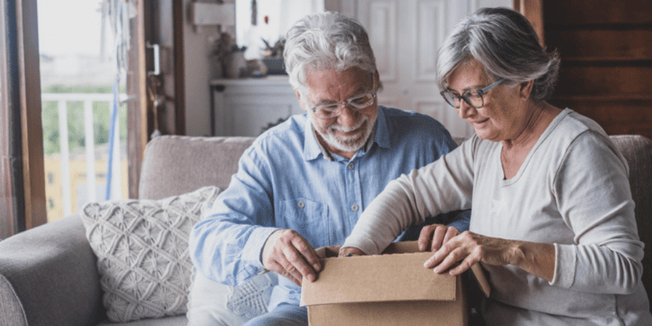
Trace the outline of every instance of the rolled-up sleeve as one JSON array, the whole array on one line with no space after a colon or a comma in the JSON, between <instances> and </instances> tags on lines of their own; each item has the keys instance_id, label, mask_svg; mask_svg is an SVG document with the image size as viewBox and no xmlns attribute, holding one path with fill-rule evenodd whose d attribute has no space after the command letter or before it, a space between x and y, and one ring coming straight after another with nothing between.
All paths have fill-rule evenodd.
<instances>
[{"instance_id":1,"label":"rolled-up sleeve","mask_svg":"<svg viewBox=\"0 0 652 326\"><path fill-rule=\"evenodd\" d=\"M217 199L211 208L204 213L201 220L192 230L189 243L190 255L194 264L204 276L212 280L234 286L243 284L251 277L259 273L262 268L261 255L265 243L270 234L275 231L271 188L272 188L270 174L265 156L258 153L256 148L252 146L243 155L239 163L239 170L232 178L230 185Z\"/></svg>"},{"instance_id":2,"label":"rolled-up sleeve","mask_svg":"<svg viewBox=\"0 0 652 326\"><path fill-rule=\"evenodd\" d=\"M364 211L354 229L344 243L344 247L355 247L368 254L377 254L383 251L399 234L412 225L423 223L427 217L458 210L468 210L471 206L471 198L473 182L472 157L472 142L466 142L461 146L432 163L390 182L384 190L374 199L369 207ZM465 225L468 230L468 221L465 217L470 218L470 211L459 213L455 221L462 229Z\"/></svg>"}]
</instances>

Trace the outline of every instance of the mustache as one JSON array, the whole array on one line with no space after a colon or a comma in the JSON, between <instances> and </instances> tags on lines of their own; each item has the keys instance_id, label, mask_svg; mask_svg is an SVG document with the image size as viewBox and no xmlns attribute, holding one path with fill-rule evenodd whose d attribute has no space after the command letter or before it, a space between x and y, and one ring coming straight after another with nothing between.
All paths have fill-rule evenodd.
<instances>
[{"instance_id":1,"label":"mustache","mask_svg":"<svg viewBox=\"0 0 652 326\"><path fill-rule=\"evenodd\" d=\"M359 120L359 122L355 125L351 127L347 128L341 125L337 122L335 122L331 125L328 128L332 131L349 132L354 131L358 129L364 125L368 120L368 116L363 116L363 118Z\"/></svg>"}]
</instances>

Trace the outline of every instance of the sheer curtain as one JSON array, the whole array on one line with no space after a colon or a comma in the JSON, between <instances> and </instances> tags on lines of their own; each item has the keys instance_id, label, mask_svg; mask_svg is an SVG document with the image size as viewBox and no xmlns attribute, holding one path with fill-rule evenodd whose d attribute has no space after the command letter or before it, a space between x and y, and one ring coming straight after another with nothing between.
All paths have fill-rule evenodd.
<instances>
[{"instance_id":1,"label":"sheer curtain","mask_svg":"<svg viewBox=\"0 0 652 326\"><path fill-rule=\"evenodd\" d=\"M261 58L261 53L265 46L263 39L273 46L280 38L284 37L288 29L298 20L304 16L311 13L324 11L324 0L236 0L236 39L237 43L240 47L247 46L247 50L245 53L245 59L254 59ZM252 17L255 10L255 19Z\"/></svg>"}]
</instances>

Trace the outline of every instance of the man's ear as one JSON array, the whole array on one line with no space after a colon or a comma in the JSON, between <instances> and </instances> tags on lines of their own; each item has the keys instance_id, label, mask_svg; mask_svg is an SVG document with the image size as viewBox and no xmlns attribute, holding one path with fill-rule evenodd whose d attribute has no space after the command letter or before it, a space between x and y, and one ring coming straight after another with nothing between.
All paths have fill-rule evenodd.
<instances>
[{"instance_id":1,"label":"man's ear","mask_svg":"<svg viewBox=\"0 0 652 326\"><path fill-rule=\"evenodd\" d=\"M374 91L378 91L380 87L380 79L378 70L376 70L373 76L374 76L374 83L375 87Z\"/></svg>"},{"instance_id":2,"label":"man's ear","mask_svg":"<svg viewBox=\"0 0 652 326\"><path fill-rule=\"evenodd\" d=\"M519 97L524 100L528 100L530 97L533 88L534 80L529 80L531 81L524 82L520 84L519 85Z\"/></svg>"},{"instance_id":3,"label":"man's ear","mask_svg":"<svg viewBox=\"0 0 652 326\"><path fill-rule=\"evenodd\" d=\"M295 94L299 102L301 109L307 112L308 112L306 108L305 107L305 101L302 100L302 96L300 92L295 88L292 89L295 91Z\"/></svg>"}]
</instances>

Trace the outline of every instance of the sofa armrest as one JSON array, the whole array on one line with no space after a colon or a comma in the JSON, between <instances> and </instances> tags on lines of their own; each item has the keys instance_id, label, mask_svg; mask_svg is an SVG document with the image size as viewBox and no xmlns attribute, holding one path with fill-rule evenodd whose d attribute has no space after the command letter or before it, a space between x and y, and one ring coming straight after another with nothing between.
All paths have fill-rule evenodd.
<instances>
[{"instance_id":1,"label":"sofa armrest","mask_svg":"<svg viewBox=\"0 0 652 326\"><path fill-rule=\"evenodd\" d=\"M96 258L85 236L85 230L79 215L75 214L64 218L15 235L0 242L0 307L0 318L4 325L94 325L104 316L99 279L96 263Z\"/></svg>"}]
</instances>

